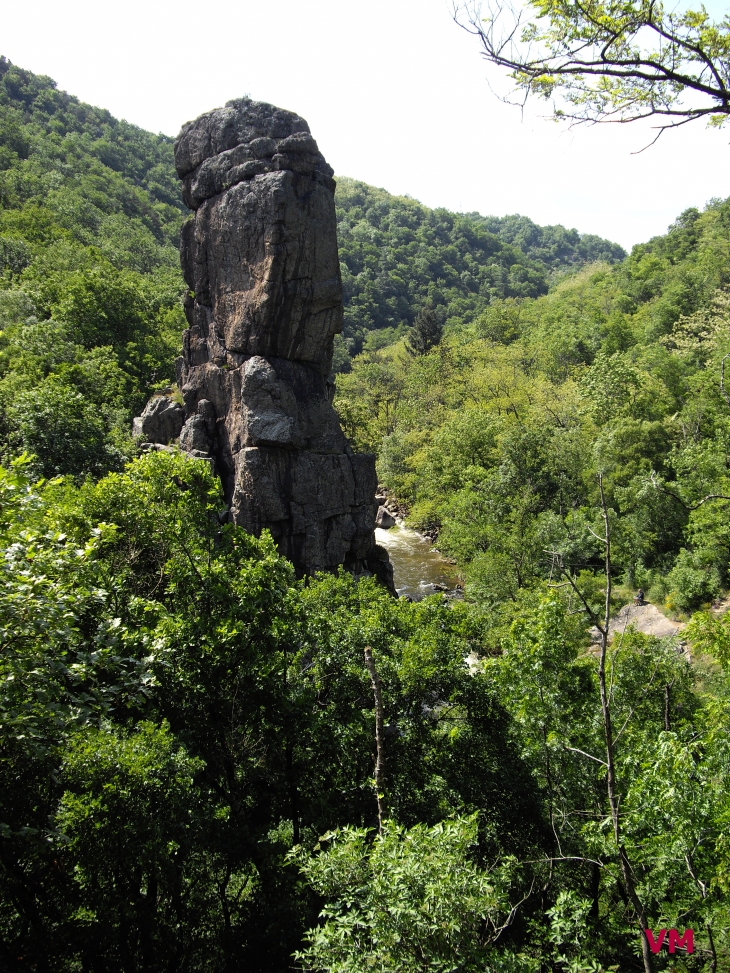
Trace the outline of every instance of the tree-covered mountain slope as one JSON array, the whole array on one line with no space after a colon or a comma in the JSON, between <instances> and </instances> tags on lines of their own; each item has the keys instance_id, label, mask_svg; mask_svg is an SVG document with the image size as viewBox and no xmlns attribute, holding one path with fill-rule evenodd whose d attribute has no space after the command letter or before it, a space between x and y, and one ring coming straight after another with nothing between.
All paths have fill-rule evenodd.
<instances>
[{"instance_id":1,"label":"tree-covered mountain slope","mask_svg":"<svg viewBox=\"0 0 730 973\"><path fill-rule=\"evenodd\" d=\"M46 475L96 473L119 466L134 452L129 435L130 419L154 387L170 383L184 321L180 300L182 289L177 242L183 211L172 163L172 139L147 133L57 90L52 80L17 68L3 59L0 63L0 431L0 448L5 456L25 450L36 455L36 470Z\"/></svg>"},{"instance_id":2,"label":"tree-covered mountain slope","mask_svg":"<svg viewBox=\"0 0 730 973\"><path fill-rule=\"evenodd\" d=\"M0 969L20 973L248 972L522 973L655 970L638 958L648 929L695 953L667 959L694 973L730 970L730 732L730 615L700 612L683 632L692 640L693 664L673 644L627 630L599 662L588 628L605 607L609 573L682 611L708 603L727 582L730 559L730 390L721 382L730 344L730 201L684 214L672 229L615 266L602 263L561 278L567 264L617 254L606 245L513 218L498 222L437 212L342 179L343 250L350 309L346 339L367 349L338 380L337 403L353 442L378 451L382 478L459 562L468 581L465 600L394 598L371 578L323 575L298 581L267 533L256 539L222 517L222 485L206 463L164 450L133 459L128 420L152 388L169 380L183 322L176 241L181 217L168 139L139 131L56 91L53 83L0 62L0 571ZM419 322L404 342L396 338L412 319ZM36 456L6 462L24 448Z\"/></svg>"},{"instance_id":3,"label":"tree-covered mountain slope","mask_svg":"<svg viewBox=\"0 0 730 973\"><path fill-rule=\"evenodd\" d=\"M628 585L640 583L671 608L688 610L714 598L730 581L730 543L726 524L730 479L730 399L723 378L730 341L730 199L683 213L665 234L637 247L620 265L595 265L561 281L549 294L536 298L496 300L468 326L454 327L428 354L414 355L400 344L357 357L350 374L338 376L337 408L355 445L378 452L381 478L411 509L412 522L439 534L439 547L461 563L475 599L500 606L555 574L557 557L578 570L599 569L602 554L592 533L599 474L616 520L615 563Z\"/></svg>"},{"instance_id":4,"label":"tree-covered mountain slope","mask_svg":"<svg viewBox=\"0 0 730 973\"><path fill-rule=\"evenodd\" d=\"M365 340L369 349L380 347L406 332L418 310L429 305L439 310L448 324L466 323L496 299L534 297L546 293L556 275L598 260L614 262L626 256L621 247L608 241L559 226L540 227L521 215L499 218L427 208L411 198L395 196L352 179L339 178L337 191L338 237L346 305L344 343L350 353L359 353Z\"/></svg>"},{"instance_id":5,"label":"tree-covered mountain slope","mask_svg":"<svg viewBox=\"0 0 730 973\"><path fill-rule=\"evenodd\" d=\"M172 160L172 138L148 133L58 90L51 79L33 74L0 59L0 444L5 457L24 449L36 455L39 472L97 473L117 466L134 453L128 433L131 417L155 388L170 384L185 322L180 301L184 288L178 261L178 231L185 213ZM337 344L337 366L344 369L369 336L373 345L387 345L407 329L419 309L430 303L452 321L465 322L496 296L532 296L546 292L552 271L583 261L620 254L615 245L580 237L561 228L540 228L521 218L497 221L434 210L342 178L337 196L346 305L346 337Z\"/></svg>"}]
</instances>

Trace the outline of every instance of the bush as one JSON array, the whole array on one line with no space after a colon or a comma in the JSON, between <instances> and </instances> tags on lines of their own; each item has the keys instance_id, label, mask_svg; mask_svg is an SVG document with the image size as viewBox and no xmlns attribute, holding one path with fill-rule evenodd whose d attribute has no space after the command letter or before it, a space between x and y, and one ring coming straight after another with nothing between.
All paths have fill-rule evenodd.
<instances>
[{"instance_id":1,"label":"bush","mask_svg":"<svg viewBox=\"0 0 730 973\"><path fill-rule=\"evenodd\" d=\"M669 590L666 601L669 608L684 611L696 608L704 602L710 601L719 594L721 587L721 579L716 567L700 567L693 552L682 548L671 571L666 579Z\"/></svg>"},{"instance_id":2,"label":"bush","mask_svg":"<svg viewBox=\"0 0 730 973\"><path fill-rule=\"evenodd\" d=\"M33 473L45 477L68 475L101 474L115 468L121 468L124 458L108 444L104 421L97 408L80 394L62 383L49 378L36 389L21 393L11 410L11 417L16 427L16 436L23 451L34 455Z\"/></svg>"},{"instance_id":3,"label":"bush","mask_svg":"<svg viewBox=\"0 0 730 973\"><path fill-rule=\"evenodd\" d=\"M330 901L321 914L325 924L308 932L309 948L296 955L305 970L320 973L353 973L374 968L385 973L418 973L427 968L434 973L470 973L487 969L504 968L490 946L500 910L499 878L478 868L471 859L477 840L477 819L473 816L442 822L431 828L420 824L408 830L390 821L372 842L366 830L347 827L328 835L330 846L318 855L294 852L303 872L318 893Z\"/></svg>"}]
</instances>

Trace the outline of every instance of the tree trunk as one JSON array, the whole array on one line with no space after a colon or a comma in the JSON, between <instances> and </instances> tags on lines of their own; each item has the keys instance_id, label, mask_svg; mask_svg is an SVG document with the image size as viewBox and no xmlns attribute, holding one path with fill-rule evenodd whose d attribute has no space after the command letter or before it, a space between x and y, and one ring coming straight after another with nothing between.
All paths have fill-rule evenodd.
<instances>
[{"instance_id":1,"label":"tree trunk","mask_svg":"<svg viewBox=\"0 0 730 973\"><path fill-rule=\"evenodd\" d=\"M610 616L610 605L612 589L610 527L602 480L599 474L599 485L605 532L604 542L605 548L605 575L606 581L603 625L601 631L601 643L599 667L599 681L606 753L607 777L607 789L616 846L625 887L630 901L639 921L643 961L645 973L654 973L653 961L646 933L648 925L645 909L637 894L632 868L622 841L619 802L616 780L613 733L610 703L606 683L606 662L608 643Z\"/></svg>"},{"instance_id":2,"label":"tree trunk","mask_svg":"<svg viewBox=\"0 0 730 973\"><path fill-rule=\"evenodd\" d=\"M378 831L382 833L384 821L387 817L387 810L384 791L384 769L385 763L384 740L384 717L380 679L377 672L370 647L366 646L364 651L365 663L369 673L373 690L375 704L376 738L375 786L378 811Z\"/></svg>"}]
</instances>

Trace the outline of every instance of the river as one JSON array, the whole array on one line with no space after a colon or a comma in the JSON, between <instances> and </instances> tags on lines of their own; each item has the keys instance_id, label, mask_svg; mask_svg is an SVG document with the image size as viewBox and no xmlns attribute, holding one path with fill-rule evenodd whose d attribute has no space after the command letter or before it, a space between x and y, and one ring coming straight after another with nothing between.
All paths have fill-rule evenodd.
<instances>
[{"instance_id":1,"label":"river","mask_svg":"<svg viewBox=\"0 0 730 973\"><path fill-rule=\"evenodd\" d=\"M425 596L445 589L449 591L454 590L458 582L456 568L436 552L431 550L432 541L413 530L399 524L389 529L375 528L376 542L388 551L393 568L395 586L399 595L409 596L414 600L419 600Z\"/></svg>"}]
</instances>

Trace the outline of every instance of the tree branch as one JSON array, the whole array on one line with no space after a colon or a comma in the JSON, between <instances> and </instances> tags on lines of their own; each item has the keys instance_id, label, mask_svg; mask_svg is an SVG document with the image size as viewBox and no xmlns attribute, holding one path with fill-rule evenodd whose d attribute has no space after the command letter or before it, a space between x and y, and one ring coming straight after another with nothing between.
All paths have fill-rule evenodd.
<instances>
[{"instance_id":1,"label":"tree branch","mask_svg":"<svg viewBox=\"0 0 730 973\"><path fill-rule=\"evenodd\" d=\"M725 21L715 24L707 18L698 24L671 13L665 15L660 7L628 4L620 13L593 8L595 4L575 2L568 7L552 7L529 22L510 4L494 0L487 5L488 16L483 17L477 0L452 1L453 21L479 40L484 59L509 72L526 99L531 93L549 97L555 89L564 88L568 102L581 109L572 111L555 110L556 116L578 122L633 121L659 114L681 119L661 127L656 139L665 130L707 115L730 115L730 93L727 58L722 51L714 54L703 40L703 30L712 28L723 41L730 31ZM695 92L709 102L699 107L681 104L685 92ZM599 83L611 80L617 83L603 87Z\"/></svg>"},{"instance_id":2,"label":"tree branch","mask_svg":"<svg viewBox=\"0 0 730 973\"><path fill-rule=\"evenodd\" d=\"M563 748L571 752L576 753L585 757L604 766L608 766L606 762L582 750L564 744Z\"/></svg>"},{"instance_id":3,"label":"tree branch","mask_svg":"<svg viewBox=\"0 0 730 973\"><path fill-rule=\"evenodd\" d=\"M691 512L698 509L705 503L712 500L719 500L730 501L730 496L726 495L714 494L707 495L700 501L696 504L692 505L687 504L676 494L658 483L656 479L656 473L652 470L651 477L652 483L657 491L663 493L673 499L681 505L688 511Z\"/></svg>"}]
</instances>

